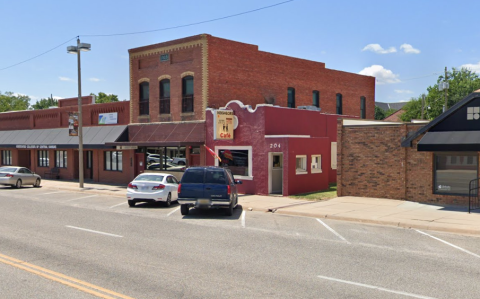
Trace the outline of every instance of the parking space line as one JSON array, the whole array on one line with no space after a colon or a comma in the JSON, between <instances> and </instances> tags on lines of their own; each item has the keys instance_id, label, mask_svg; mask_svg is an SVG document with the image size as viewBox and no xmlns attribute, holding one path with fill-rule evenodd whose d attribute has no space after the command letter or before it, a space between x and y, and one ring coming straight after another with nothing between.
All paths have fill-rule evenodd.
<instances>
[{"instance_id":1,"label":"parking space line","mask_svg":"<svg viewBox=\"0 0 480 299\"><path fill-rule=\"evenodd\" d=\"M168 213L167 216L168 217L179 210L180 208L181 207L177 207L176 209Z\"/></svg>"},{"instance_id":2,"label":"parking space line","mask_svg":"<svg viewBox=\"0 0 480 299\"><path fill-rule=\"evenodd\" d=\"M67 191L56 191L58 192L45 193L40 195L47 195L52 194L63 193L67 193Z\"/></svg>"},{"instance_id":3,"label":"parking space line","mask_svg":"<svg viewBox=\"0 0 480 299\"><path fill-rule=\"evenodd\" d=\"M342 236L326 224L322 221L319 219L317 218L315 219L330 231L342 240L346 242L348 244L350 244L350 242L349 242Z\"/></svg>"},{"instance_id":4,"label":"parking space line","mask_svg":"<svg viewBox=\"0 0 480 299\"><path fill-rule=\"evenodd\" d=\"M87 196L78 198L72 199L65 201L66 202L75 201L76 200L88 198L95 197L99 195L90 195L92 196Z\"/></svg>"},{"instance_id":5,"label":"parking space line","mask_svg":"<svg viewBox=\"0 0 480 299\"><path fill-rule=\"evenodd\" d=\"M368 288L377 290L406 296L415 298L426 299L435 299L435 298L416 294L399 291L384 288L376 286L365 284L350 281L323 276L320 275L316 277L323 279L353 285Z\"/></svg>"},{"instance_id":6,"label":"parking space line","mask_svg":"<svg viewBox=\"0 0 480 299\"><path fill-rule=\"evenodd\" d=\"M246 227L245 220L245 216L246 218L245 213L246 215L245 210L243 210L242 213L241 218L241 222L242 228L245 228Z\"/></svg>"},{"instance_id":7,"label":"parking space line","mask_svg":"<svg viewBox=\"0 0 480 299\"><path fill-rule=\"evenodd\" d=\"M92 230L83 228L72 226L66 225L67 228L70 228L85 231L100 234L108 236L123 238L123 236L108 233Z\"/></svg>"},{"instance_id":8,"label":"parking space line","mask_svg":"<svg viewBox=\"0 0 480 299\"><path fill-rule=\"evenodd\" d=\"M114 205L108 208L111 208L109 209L122 205L127 204L126 200L125 202L123 202L119 204Z\"/></svg>"},{"instance_id":9,"label":"parking space line","mask_svg":"<svg viewBox=\"0 0 480 299\"><path fill-rule=\"evenodd\" d=\"M423 232L415 229L415 231L416 231L422 234L432 238L443 243L455 248L473 256L480 258L480 255L478 255L460 247L450 243L441 239L428 234L428 233Z\"/></svg>"}]
</instances>

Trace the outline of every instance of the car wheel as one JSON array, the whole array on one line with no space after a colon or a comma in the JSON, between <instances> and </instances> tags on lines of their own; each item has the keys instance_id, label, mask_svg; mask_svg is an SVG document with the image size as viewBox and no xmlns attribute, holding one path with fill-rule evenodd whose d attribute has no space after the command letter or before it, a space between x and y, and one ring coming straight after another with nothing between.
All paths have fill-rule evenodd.
<instances>
[{"instance_id":1,"label":"car wheel","mask_svg":"<svg viewBox=\"0 0 480 299\"><path fill-rule=\"evenodd\" d=\"M40 187L41 180L37 178L35 182L34 187L38 188L39 187Z\"/></svg>"},{"instance_id":2,"label":"car wheel","mask_svg":"<svg viewBox=\"0 0 480 299\"><path fill-rule=\"evenodd\" d=\"M149 163L150 164L152 164L156 162L154 160L150 160Z\"/></svg>"},{"instance_id":3,"label":"car wheel","mask_svg":"<svg viewBox=\"0 0 480 299\"><path fill-rule=\"evenodd\" d=\"M171 193L169 193L166 201L164 204L166 207L170 207L171 205Z\"/></svg>"},{"instance_id":4,"label":"car wheel","mask_svg":"<svg viewBox=\"0 0 480 299\"><path fill-rule=\"evenodd\" d=\"M16 188L18 189L22 187L22 182L19 178L19 180L17 180L15 187Z\"/></svg>"},{"instance_id":5,"label":"car wheel","mask_svg":"<svg viewBox=\"0 0 480 299\"><path fill-rule=\"evenodd\" d=\"M188 215L189 213L189 206L186 204L182 204L181 207L181 214L184 215Z\"/></svg>"},{"instance_id":6,"label":"car wheel","mask_svg":"<svg viewBox=\"0 0 480 299\"><path fill-rule=\"evenodd\" d=\"M185 162L181 161L179 161L177 165L186 165Z\"/></svg>"},{"instance_id":7,"label":"car wheel","mask_svg":"<svg viewBox=\"0 0 480 299\"><path fill-rule=\"evenodd\" d=\"M134 207L135 206L135 202L131 200L128 200L128 203L129 207Z\"/></svg>"},{"instance_id":8,"label":"car wheel","mask_svg":"<svg viewBox=\"0 0 480 299\"><path fill-rule=\"evenodd\" d=\"M232 216L233 214L234 207L234 203L232 200L232 202L226 210L226 215L228 216Z\"/></svg>"}]
</instances>

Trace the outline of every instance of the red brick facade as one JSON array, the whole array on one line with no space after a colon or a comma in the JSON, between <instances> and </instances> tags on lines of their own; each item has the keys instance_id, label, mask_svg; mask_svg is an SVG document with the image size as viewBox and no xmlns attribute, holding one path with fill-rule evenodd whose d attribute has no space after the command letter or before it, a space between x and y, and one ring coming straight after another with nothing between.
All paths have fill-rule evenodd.
<instances>
[{"instance_id":1,"label":"red brick facade","mask_svg":"<svg viewBox=\"0 0 480 299\"><path fill-rule=\"evenodd\" d=\"M312 105L313 90L319 91L321 112L336 113L336 93L342 94L344 115L360 116L360 97L366 97L366 119L374 119L374 110L375 78L351 73L327 69L324 63L311 61L260 51L257 46L214 37L206 34L186 38L129 50L130 58L131 119L132 123L168 121L204 120L206 107L219 108L232 100L239 100L248 105L271 103L285 107L287 106L287 91L289 87L295 89L295 107ZM188 75L194 76L194 113L181 114L182 91L182 76ZM166 78L170 80L170 114L159 114L159 81ZM149 100L150 110L148 116L139 116L139 101L140 93L139 86L141 82L149 82ZM169 54L168 60L161 61L160 56Z\"/></svg>"},{"instance_id":2,"label":"red brick facade","mask_svg":"<svg viewBox=\"0 0 480 299\"><path fill-rule=\"evenodd\" d=\"M468 205L468 196L442 195L433 193L434 185L434 154L430 152L420 152L416 150L418 141L424 136L422 135L415 139L411 147L401 147L401 141L410 133L416 131L426 124L391 124L356 126L345 126L340 119L338 125L338 139L337 158L338 162L337 175L338 196L354 196L399 199L425 203Z\"/></svg>"}]
</instances>

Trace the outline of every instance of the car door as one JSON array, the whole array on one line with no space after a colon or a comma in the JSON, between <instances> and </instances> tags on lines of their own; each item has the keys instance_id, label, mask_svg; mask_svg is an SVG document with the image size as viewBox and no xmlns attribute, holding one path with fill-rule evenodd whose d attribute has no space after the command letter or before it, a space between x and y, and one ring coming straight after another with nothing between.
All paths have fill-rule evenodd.
<instances>
[{"instance_id":1,"label":"car door","mask_svg":"<svg viewBox=\"0 0 480 299\"><path fill-rule=\"evenodd\" d=\"M173 188L172 193L172 201L176 200L178 197L178 185L179 183L177 179L173 176L171 176L172 184Z\"/></svg>"},{"instance_id":2,"label":"car door","mask_svg":"<svg viewBox=\"0 0 480 299\"><path fill-rule=\"evenodd\" d=\"M27 168L23 168L23 173L24 179L22 179L24 185L25 184L33 184L35 180L34 181L34 176L32 172L28 169Z\"/></svg>"}]
</instances>

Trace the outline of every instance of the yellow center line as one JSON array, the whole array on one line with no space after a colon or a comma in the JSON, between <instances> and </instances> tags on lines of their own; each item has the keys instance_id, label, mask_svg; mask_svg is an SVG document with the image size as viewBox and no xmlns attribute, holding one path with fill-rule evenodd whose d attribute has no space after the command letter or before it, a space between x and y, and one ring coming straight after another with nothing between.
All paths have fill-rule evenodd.
<instances>
[{"instance_id":1,"label":"yellow center line","mask_svg":"<svg viewBox=\"0 0 480 299\"><path fill-rule=\"evenodd\" d=\"M70 277L60 273L37 266L2 254L0 254L0 262L26 271L40 276L51 280L71 287L87 293L91 294L100 298L111 299L121 298L126 299L134 299L134 298L100 287L81 280ZM107 295L100 293L95 290L108 294L112 295L117 297L111 297Z\"/></svg>"}]
</instances>

